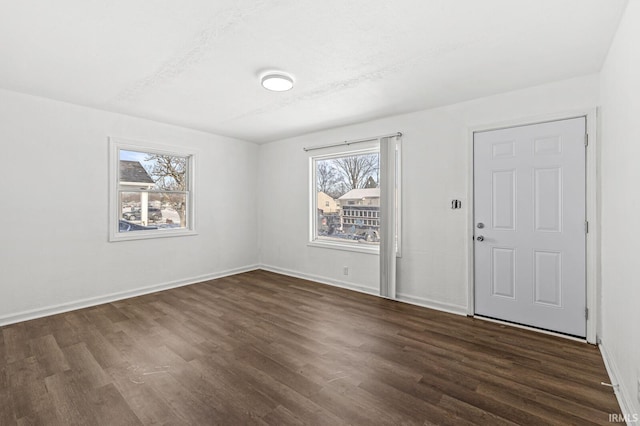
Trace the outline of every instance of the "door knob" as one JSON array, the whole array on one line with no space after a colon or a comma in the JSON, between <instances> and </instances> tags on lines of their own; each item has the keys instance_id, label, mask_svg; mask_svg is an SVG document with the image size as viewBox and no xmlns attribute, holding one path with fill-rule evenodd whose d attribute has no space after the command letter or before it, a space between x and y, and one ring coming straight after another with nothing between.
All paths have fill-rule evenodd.
<instances>
[{"instance_id":1,"label":"door knob","mask_svg":"<svg viewBox=\"0 0 640 426\"><path fill-rule=\"evenodd\" d=\"M476 240L480 242L484 241L484 236L480 235L476 237Z\"/></svg>"}]
</instances>

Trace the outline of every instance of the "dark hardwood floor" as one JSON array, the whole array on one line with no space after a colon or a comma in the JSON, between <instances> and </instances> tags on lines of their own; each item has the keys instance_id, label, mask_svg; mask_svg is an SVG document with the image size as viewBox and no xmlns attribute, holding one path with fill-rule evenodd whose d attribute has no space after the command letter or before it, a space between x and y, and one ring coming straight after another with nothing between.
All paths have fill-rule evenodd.
<instances>
[{"instance_id":1,"label":"dark hardwood floor","mask_svg":"<svg viewBox=\"0 0 640 426\"><path fill-rule=\"evenodd\" d=\"M0 425L29 424L54 425L175 425L246 424L291 425L464 424L608 424L609 414L621 412L611 389L600 384L608 380L598 349L591 345L404 304L263 271L256 271L0 328Z\"/></svg>"}]
</instances>

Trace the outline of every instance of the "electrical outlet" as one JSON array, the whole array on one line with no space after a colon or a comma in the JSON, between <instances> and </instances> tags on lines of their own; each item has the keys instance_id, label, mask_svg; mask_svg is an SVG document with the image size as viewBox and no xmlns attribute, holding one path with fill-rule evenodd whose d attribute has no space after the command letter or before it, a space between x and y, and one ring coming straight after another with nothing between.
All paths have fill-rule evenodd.
<instances>
[{"instance_id":1,"label":"electrical outlet","mask_svg":"<svg viewBox=\"0 0 640 426\"><path fill-rule=\"evenodd\" d=\"M345 275L349 275L349 268L348 266L344 266L343 269L343 274Z\"/></svg>"}]
</instances>

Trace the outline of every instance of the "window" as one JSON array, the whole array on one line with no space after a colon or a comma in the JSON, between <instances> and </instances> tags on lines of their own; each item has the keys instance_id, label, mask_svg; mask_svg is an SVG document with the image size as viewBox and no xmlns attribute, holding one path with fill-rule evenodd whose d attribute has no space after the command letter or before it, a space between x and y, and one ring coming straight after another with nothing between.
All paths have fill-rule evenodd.
<instances>
[{"instance_id":1,"label":"window","mask_svg":"<svg viewBox=\"0 0 640 426\"><path fill-rule=\"evenodd\" d=\"M194 154L177 149L149 144L139 144L123 140L111 139L110 173L111 177L110 204L110 241L153 238L195 234L193 204Z\"/></svg>"},{"instance_id":2,"label":"window","mask_svg":"<svg viewBox=\"0 0 640 426\"><path fill-rule=\"evenodd\" d=\"M380 223L379 219L380 199L380 156L378 148L315 157L311 157L312 197L311 244L377 252L380 244Z\"/></svg>"}]
</instances>

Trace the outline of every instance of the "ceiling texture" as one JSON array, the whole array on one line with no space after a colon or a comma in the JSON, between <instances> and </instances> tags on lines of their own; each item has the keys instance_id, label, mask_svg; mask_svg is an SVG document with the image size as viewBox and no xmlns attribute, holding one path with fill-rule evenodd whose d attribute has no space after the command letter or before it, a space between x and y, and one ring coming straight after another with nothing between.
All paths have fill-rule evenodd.
<instances>
[{"instance_id":1,"label":"ceiling texture","mask_svg":"<svg viewBox=\"0 0 640 426\"><path fill-rule=\"evenodd\" d=\"M0 0L0 88L21 92L262 143L332 127L439 106L600 71L627 0L145 0ZM295 88L286 92L268 92L260 86L260 75L269 70L285 70L295 78Z\"/></svg>"}]
</instances>

